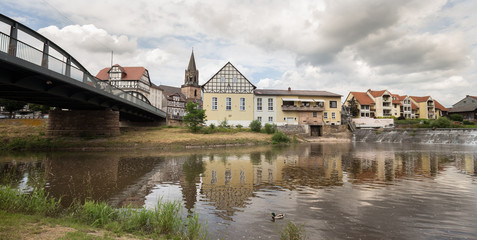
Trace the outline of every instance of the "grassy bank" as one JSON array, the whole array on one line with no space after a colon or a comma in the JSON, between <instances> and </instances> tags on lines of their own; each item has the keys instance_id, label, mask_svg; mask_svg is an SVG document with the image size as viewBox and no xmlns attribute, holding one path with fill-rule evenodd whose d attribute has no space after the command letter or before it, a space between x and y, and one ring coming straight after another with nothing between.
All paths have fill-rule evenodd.
<instances>
[{"instance_id":1,"label":"grassy bank","mask_svg":"<svg viewBox=\"0 0 477 240\"><path fill-rule=\"evenodd\" d=\"M177 202L159 202L153 210L142 208L114 208L103 202L87 201L83 204L78 203L66 208L62 207L59 199L50 198L43 188L35 188L29 193L23 193L8 186L0 186L0 235L0 239L6 239L47 238L40 234L53 235L55 239L110 239L123 238L128 235L127 239L136 238L175 239L207 239L207 231L203 224L199 222L198 215L194 214L185 218L181 212L182 206Z\"/></svg>"},{"instance_id":2,"label":"grassy bank","mask_svg":"<svg viewBox=\"0 0 477 240\"><path fill-rule=\"evenodd\" d=\"M257 133L242 129L238 130L232 129L224 131L212 131L205 133L191 133L187 128L171 128L165 127L122 129L119 136L105 138L95 137L49 137L45 135L46 131L46 121L33 119L31 120L0 120L0 150L48 150L53 149L57 150L64 149L92 150L113 149L130 149L134 148L153 149L183 149L188 148L213 146L255 144L271 144L271 135L263 133Z\"/></svg>"}]
</instances>

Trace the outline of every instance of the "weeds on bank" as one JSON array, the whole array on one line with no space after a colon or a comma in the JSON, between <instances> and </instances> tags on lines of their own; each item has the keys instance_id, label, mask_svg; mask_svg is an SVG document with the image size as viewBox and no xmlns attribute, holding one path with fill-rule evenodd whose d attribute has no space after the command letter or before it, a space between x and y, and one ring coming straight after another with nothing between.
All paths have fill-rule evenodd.
<instances>
[{"instance_id":1,"label":"weeds on bank","mask_svg":"<svg viewBox=\"0 0 477 240\"><path fill-rule=\"evenodd\" d=\"M158 235L164 234L168 236L176 236L188 239L204 239L208 236L205 227L199 221L198 215L195 214L187 219L183 219L181 212L182 207L180 203L176 201L172 202L166 202L158 201L154 210L149 210L144 208L138 209L130 207L119 209L113 208L104 202L86 201L84 205L78 209L74 215L86 223L90 224L95 227L101 227L116 232L140 233Z\"/></svg>"},{"instance_id":2,"label":"weeds on bank","mask_svg":"<svg viewBox=\"0 0 477 240\"><path fill-rule=\"evenodd\" d=\"M305 233L304 226L302 225L296 225L294 222L290 221L281 232L280 239L283 240L299 240L306 239L306 235Z\"/></svg>"},{"instance_id":3,"label":"weeds on bank","mask_svg":"<svg viewBox=\"0 0 477 240\"><path fill-rule=\"evenodd\" d=\"M43 188L37 187L34 188L31 193L24 193L19 190L13 188L9 186L0 186L0 210L5 210L5 211L22 213L33 214L41 214L50 216L57 215L61 209L61 204L60 206L61 199L50 198L48 193Z\"/></svg>"}]
</instances>

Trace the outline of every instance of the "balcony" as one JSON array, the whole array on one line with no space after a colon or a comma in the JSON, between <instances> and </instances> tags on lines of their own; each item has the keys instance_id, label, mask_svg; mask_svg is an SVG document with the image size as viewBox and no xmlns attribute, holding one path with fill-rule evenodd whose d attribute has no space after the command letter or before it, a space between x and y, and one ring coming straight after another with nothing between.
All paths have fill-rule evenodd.
<instances>
[{"instance_id":1,"label":"balcony","mask_svg":"<svg viewBox=\"0 0 477 240\"><path fill-rule=\"evenodd\" d=\"M314 112L317 111L324 111L324 107L323 106L315 105L306 106L304 105L300 106L292 105L282 105L282 111L301 111L305 112L310 111Z\"/></svg>"}]
</instances>

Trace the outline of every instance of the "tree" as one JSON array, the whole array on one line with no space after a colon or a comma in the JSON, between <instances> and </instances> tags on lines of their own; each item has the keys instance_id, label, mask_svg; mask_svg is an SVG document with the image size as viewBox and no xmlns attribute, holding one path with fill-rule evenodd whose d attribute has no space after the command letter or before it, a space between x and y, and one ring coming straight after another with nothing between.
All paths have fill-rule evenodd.
<instances>
[{"instance_id":1,"label":"tree","mask_svg":"<svg viewBox=\"0 0 477 240\"><path fill-rule=\"evenodd\" d=\"M191 101L188 101L186 105L186 110L187 114L184 116L183 121L189 128L192 132L197 132L201 129L203 124L204 124L206 119L205 110L197 108L198 104Z\"/></svg>"},{"instance_id":2,"label":"tree","mask_svg":"<svg viewBox=\"0 0 477 240\"><path fill-rule=\"evenodd\" d=\"M357 102L354 98L348 101L350 110L350 113L352 117L357 117L360 111L359 110Z\"/></svg>"},{"instance_id":3,"label":"tree","mask_svg":"<svg viewBox=\"0 0 477 240\"><path fill-rule=\"evenodd\" d=\"M4 99L0 99L0 106L4 107L4 111L5 110L9 112L9 118L13 118L14 117L13 114L14 112L19 110L23 108L26 104L27 103L19 101Z\"/></svg>"}]
</instances>

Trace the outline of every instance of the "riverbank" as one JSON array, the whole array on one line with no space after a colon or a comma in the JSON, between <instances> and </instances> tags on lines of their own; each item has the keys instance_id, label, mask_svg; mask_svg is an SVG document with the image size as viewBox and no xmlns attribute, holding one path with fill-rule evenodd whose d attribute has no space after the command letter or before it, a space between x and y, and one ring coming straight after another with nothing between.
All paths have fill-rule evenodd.
<instances>
[{"instance_id":1,"label":"riverbank","mask_svg":"<svg viewBox=\"0 0 477 240\"><path fill-rule=\"evenodd\" d=\"M89 136L77 137L49 137L45 135L46 129L46 120L34 119L4 119L0 121L0 136L1 150L77 150L90 151L113 150L148 149L180 150L194 148L214 147L248 145L261 145L270 144L272 135L241 130L221 131L207 134L199 133L193 134L186 128L170 128L166 126L158 127L130 128L122 129L120 136L110 137L93 137Z\"/></svg>"}]
</instances>

